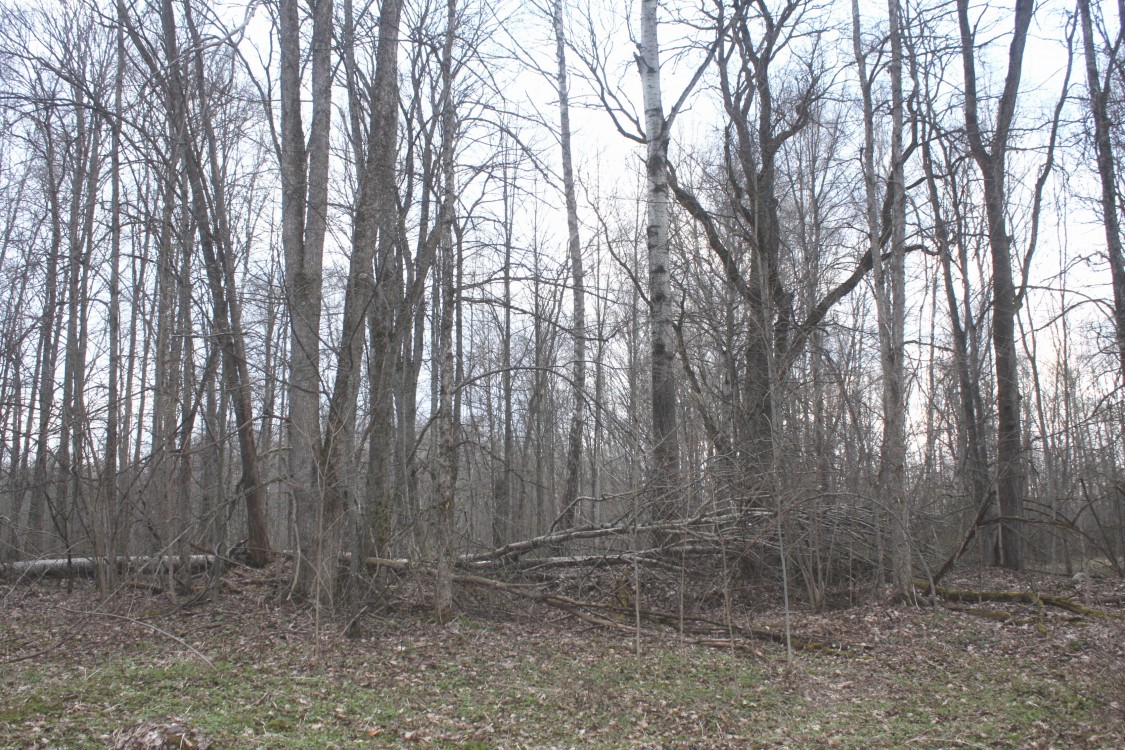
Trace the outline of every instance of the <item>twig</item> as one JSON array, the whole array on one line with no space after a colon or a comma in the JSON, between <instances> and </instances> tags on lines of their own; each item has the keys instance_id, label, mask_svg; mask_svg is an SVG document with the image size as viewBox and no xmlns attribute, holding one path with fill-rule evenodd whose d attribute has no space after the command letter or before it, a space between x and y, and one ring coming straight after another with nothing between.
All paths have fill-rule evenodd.
<instances>
[{"instance_id":1,"label":"twig","mask_svg":"<svg viewBox=\"0 0 1125 750\"><path fill-rule=\"evenodd\" d=\"M672 628L677 626L679 618L675 614L657 612L636 608L635 600L632 607L578 600L563 595L543 592L531 584L500 581L472 574L457 574L452 577L455 583L489 588L550 606L568 613L589 624L622 632L637 637L640 627L624 620L629 615ZM684 618L688 621L726 631L728 637L721 641L729 647L736 635L751 640L766 640L786 647L787 641L794 651L815 651L834 654L845 654L847 649L792 635L788 639L785 633L756 628L746 628L731 624L726 626L699 618ZM364 565L369 568L383 568L431 576L436 573L431 566L415 564L402 560L367 558ZM703 641L718 641L707 637L703 628L686 631L703 637ZM617 614L619 620L598 613Z\"/></svg>"},{"instance_id":2,"label":"twig","mask_svg":"<svg viewBox=\"0 0 1125 750\"><path fill-rule=\"evenodd\" d=\"M121 620L145 626L158 633L182 645L195 654L214 670L218 669L210 659L196 648L182 639L151 623L128 616L105 612L76 610L65 607L59 607L64 611L81 616L99 616Z\"/></svg>"}]
</instances>

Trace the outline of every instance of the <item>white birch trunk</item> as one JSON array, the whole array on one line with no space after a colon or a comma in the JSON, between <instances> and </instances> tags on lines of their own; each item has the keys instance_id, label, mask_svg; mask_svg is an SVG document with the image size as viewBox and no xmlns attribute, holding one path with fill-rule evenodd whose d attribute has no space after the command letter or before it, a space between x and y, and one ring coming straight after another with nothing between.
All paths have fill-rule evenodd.
<instances>
[{"instance_id":1,"label":"white birch trunk","mask_svg":"<svg viewBox=\"0 0 1125 750\"><path fill-rule=\"evenodd\" d=\"M669 265L669 187L667 161L668 137L662 99L657 13L659 0L641 0L641 41L637 61L642 83L646 137L647 209L646 244L649 264L650 330L651 346L653 474L651 479L656 517L671 518L677 514L676 488L678 483L679 457L672 298Z\"/></svg>"}]
</instances>

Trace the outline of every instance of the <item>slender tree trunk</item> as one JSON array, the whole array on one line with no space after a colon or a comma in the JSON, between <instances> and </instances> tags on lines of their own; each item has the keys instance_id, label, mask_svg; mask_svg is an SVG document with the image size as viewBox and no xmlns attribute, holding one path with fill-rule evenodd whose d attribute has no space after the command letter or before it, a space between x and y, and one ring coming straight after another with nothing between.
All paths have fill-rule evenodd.
<instances>
[{"instance_id":1,"label":"slender tree trunk","mask_svg":"<svg viewBox=\"0 0 1125 750\"><path fill-rule=\"evenodd\" d=\"M122 409L123 438L120 445L119 469L123 471L120 522L120 535L119 548L123 554L130 554L137 502L133 488L140 463L140 446L145 416L149 355L152 337L147 334L141 342L139 331L144 313L141 300L147 281L148 253L151 230L145 230L136 242L141 247L131 262L130 284L125 288L132 291L129 300L129 340L123 391L126 395L140 392L138 398L125 398ZM130 433L135 430L135 438L130 441Z\"/></svg>"},{"instance_id":2,"label":"slender tree trunk","mask_svg":"<svg viewBox=\"0 0 1125 750\"><path fill-rule=\"evenodd\" d=\"M502 417L503 422L501 463L495 488L496 502L494 513L492 538L494 546L498 547L512 541L513 525L513 482L514 440L511 339L512 333L512 275L511 270L515 205L512 178L506 161L502 185L502 199L504 215L503 282L503 320L500 345Z\"/></svg>"},{"instance_id":3,"label":"slender tree trunk","mask_svg":"<svg viewBox=\"0 0 1125 750\"><path fill-rule=\"evenodd\" d=\"M382 287L369 307L367 319L369 353L368 402L371 423L368 429L368 461L365 496L362 502L362 522L357 532L361 534L360 548L384 557L391 537L393 519L396 477L395 464L395 447L400 435L395 426L395 398L401 384L400 365L403 347L400 327L403 323L391 306L392 296L401 299L401 283L392 283L402 275L399 255L395 251L391 267L380 269L379 275L393 277L380 282Z\"/></svg>"},{"instance_id":4,"label":"slender tree trunk","mask_svg":"<svg viewBox=\"0 0 1125 750\"><path fill-rule=\"evenodd\" d=\"M904 119L901 24L899 0L888 0L889 20L891 104L891 178L888 185L890 192L890 268L889 289L884 288L885 312L879 329L886 334L882 353L884 376L884 415L883 458L880 469L882 486L892 517L891 541L892 579L896 597L910 599L913 592L913 571L910 535L910 506L906 493L906 404L904 359L905 355L905 255L906 207L903 135L905 127Z\"/></svg>"},{"instance_id":5,"label":"slender tree trunk","mask_svg":"<svg viewBox=\"0 0 1125 750\"><path fill-rule=\"evenodd\" d=\"M1022 522L1026 476L1021 448L1018 365L1015 341L1015 290L1011 262L1011 238L1007 228L1006 157L1015 109L1028 30L1034 10L1034 0L1016 0L1013 35L1010 43L1008 67L992 134L987 143L980 123L975 62L975 42L969 16L968 0L956 0L965 80L965 107L966 131L972 155L981 174L992 263L993 343L996 378L998 423L997 442L997 490L1000 508L999 538L994 563L1019 571L1025 564L1023 529Z\"/></svg>"},{"instance_id":6,"label":"slender tree trunk","mask_svg":"<svg viewBox=\"0 0 1125 750\"><path fill-rule=\"evenodd\" d=\"M398 243L395 170L399 100L397 83L399 18L402 4L397 0L388 0L382 4L375 78L371 98L371 118L366 156L361 166L348 279L345 294L341 338L321 457L324 491L321 534L336 552L341 551L345 529L342 517L356 505L357 469L355 462L357 407L368 313L377 298L376 267L388 277L396 277L395 283L379 280L397 289L402 274L393 265L393 254ZM384 440L393 440L393 435L381 435Z\"/></svg>"},{"instance_id":7,"label":"slender tree trunk","mask_svg":"<svg viewBox=\"0 0 1125 750\"><path fill-rule=\"evenodd\" d=\"M441 210L438 227L441 238L440 264L441 306L435 363L439 370L438 401L438 462L436 466L436 540L438 544L438 573L434 581L434 619L441 623L449 621L453 614L453 513L457 490L457 414L454 405L454 392L457 388L453 357L453 322L457 307L457 246L453 240L453 227L456 196L453 180L453 147L457 133L457 119L453 107L453 40L457 35L457 0L446 0L447 23L441 56L441 173L442 187Z\"/></svg>"},{"instance_id":8,"label":"slender tree trunk","mask_svg":"<svg viewBox=\"0 0 1125 750\"><path fill-rule=\"evenodd\" d=\"M1125 254L1123 250L1117 202L1117 171L1111 140L1113 124L1108 111L1110 88L1114 77L1111 71L1107 71L1104 80L1098 68L1098 55L1095 44L1090 0L1077 0L1082 32L1089 108L1094 127L1094 145L1101 189L1100 204L1110 266L1114 301L1114 317L1121 381L1125 385ZM1119 2L1119 34L1125 33L1125 7ZM1123 42L1119 39L1112 48L1120 51ZM1120 61L1112 59L1108 62L1111 69Z\"/></svg>"},{"instance_id":9,"label":"slender tree trunk","mask_svg":"<svg viewBox=\"0 0 1125 750\"><path fill-rule=\"evenodd\" d=\"M908 599L912 593L912 561L909 534L909 508L905 493L905 461L906 457L904 372L905 282L905 193L902 137L904 125L902 89L902 55L898 0L889 0L891 117L891 169L888 182L890 260L889 275L881 259L872 263L883 388L882 400L883 424L879 469L876 482L879 499L892 518L890 531L892 580L896 598ZM875 106L872 96L873 80L869 75L861 42L859 4L852 0L853 46L860 77L864 111L864 136L863 159L868 237L868 250L873 258L881 258L884 232L879 212L878 179L875 164Z\"/></svg>"},{"instance_id":10,"label":"slender tree trunk","mask_svg":"<svg viewBox=\"0 0 1125 750\"><path fill-rule=\"evenodd\" d=\"M285 284L290 330L290 348L288 382L288 484L296 519L298 551L294 592L299 596L311 596L320 601L331 598L336 562L331 550L322 550L321 537L324 530L322 484L317 456L321 445L320 408L321 385L320 338L323 280L323 250L328 210L327 196L331 115L332 69L332 0L314 0L311 49L313 106L310 139L306 148L302 109L302 69L300 3L296 0L279 0L280 81L280 160L282 188L282 242L285 258Z\"/></svg>"},{"instance_id":11,"label":"slender tree trunk","mask_svg":"<svg viewBox=\"0 0 1125 750\"><path fill-rule=\"evenodd\" d=\"M57 173L58 157L49 118L41 125L40 134L44 141L47 190L50 220L50 247L47 251L43 306L39 323L39 345L37 384L39 395L37 407L38 417L35 445L35 456L28 510L28 538L25 548L32 553L38 553L44 550L45 513L50 501L50 438L56 391L56 370L61 324L61 306L59 300L59 262L62 254L63 230L61 201L62 187L61 177Z\"/></svg>"},{"instance_id":12,"label":"slender tree trunk","mask_svg":"<svg viewBox=\"0 0 1125 750\"><path fill-rule=\"evenodd\" d=\"M670 207L667 156L669 136L662 100L658 30L658 0L641 0L641 38L637 60L642 86L646 138L647 210L646 241L649 271L653 467L651 481L654 514L659 518L674 518L678 514L679 448L673 319L673 303L670 272L669 233Z\"/></svg>"},{"instance_id":13,"label":"slender tree trunk","mask_svg":"<svg viewBox=\"0 0 1125 750\"><path fill-rule=\"evenodd\" d=\"M571 322L574 342L572 385L574 393L574 407L569 430L564 488L561 500L562 514L560 527L567 528L573 525L576 511L582 455L586 400L585 395L587 337L585 321L585 284L573 164L569 102L569 91L563 4L562 0L553 0L551 8L556 44L557 77L556 82L559 100L560 138L563 184L567 226L567 244L571 275L573 302Z\"/></svg>"},{"instance_id":14,"label":"slender tree trunk","mask_svg":"<svg viewBox=\"0 0 1125 750\"><path fill-rule=\"evenodd\" d=\"M11 498L11 517L0 543L0 561L9 562L21 559L25 543L21 521L28 486L29 474L28 469L34 410L33 406L37 398L37 378L33 374L30 395L25 408L22 400L23 390L22 368L15 361L12 370L11 391L22 396L11 409L11 420L12 446L10 454L9 494ZM25 274L21 282L21 289L16 297L22 304L30 274ZM39 368L37 361L30 371L37 374Z\"/></svg>"},{"instance_id":15,"label":"slender tree trunk","mask_svg":"<svg viewBox=\"0 0 1125 750\"><path fill-rule=\"evenodd\" d=\"M121 192L121 165L120 161L125 57L123 19L118 19L116 34L116 62L114 88L114 113L112 122L111 165L110 245L109 304L107 314L109 345L109 368L107 376L107 416L101 485L99 489L100 511L97 523L104 542L104 553L111 560L125 553L118 547L122 520L121 508L124 504L119 487L120 429L119 385L121 368L120 323L120 262L122 251ZM99 566L98 586L103 595L116 587L116 565Z\"/></svg>"},{"instance_id":16,"label":"slender tree trunk","mask_svg":"<svg viewBox=\"0 0 1125 750\"><path fill-rule=\"evenodd\" d=\"M164 524L171 514L177 416L174 408L179 399L180 379L176 377L181 362L182 338L177 335L179 302L178 285L182 264L177 262L176 246L177 220L176 207L182 203L179 189L181 180L183 138L178 134L184 120L171 115L175 106L168 91L163 91L170 151L165 169L158 177L160 182L157 274L151 314L156 323L154 351L154 389L151 417L152 451L152 473L150 479L156 497L150 498L147 525L153 533L153 552L164 554Z\"/></svg>"},{"instance_id":17,"label":"slender tree trunk","mask_svg":"<svg viewBox=\"0 0 1125 750\"><path fill-rule=\"evenodd\" d=\"M26 355L26 341L31 339L30 332L25 341L20 330L26 323L21 313L28 303L27 292L32 276L31 269L25 267L13 287L7 290L4 331L2 335L3 367L0 373L0 398L6 406L0 407L0 467L7 467L3 491L10 499L10 518L0 517L0 563L20 559L22 542L21 520L27 487L26 467L28 447L32 429L30 417L37 394L33 377L30 398L26 397L23 388L24 359ZM25 190L31 176L31 169L24 169L7 195L9 212L4 218L6 226L0 235L0 267L7 267L8 253L20 242L15 236L17 212L22 209ZM25 408L28 415L27 427L23 427ZM29 370L34 373L38 371L37 362ZM36 220L42 226L42 214Z\"/></svg>"},{"instance_id":18,"label":"slender tree trunk","mask_svg":"<svg viewBox=\"0 0 1125 750\"><path fill-rule=\"evenodd\" d=\"M450 620L453 614L452 572L454 559L453 532L457 475L456 416L454 408L455 379L453 341L454 319L458 296L453 228L455 212L454 149L457 125L453 99L453 46L458 24L456 0L446 0L447 24L441 59L441 116L442 146L441 150L442 200L438 227L441 239L440 254L441 309L439 316L438 345L434 361L439 369L438 416L437 505L436 509L437 557L434 598L434 618L441 624Z\"/></svg>"},{"instance_id":19,"label":"slender tree trunk","mask_svg":"<svg viewBox=\"0 0 1125 750\"><path fill-rule=\"evenodd\" d=\"M52 511L55 529L61 537L68 557L79 549L78 539L72 539L72 534L96 522L96 513L92 513L85 481L86 437L88 426L85 398L87 370L89 303L89 288L94 245L94 223L102 164L101 118L88 117L86 108L79 105L76 109L76 125L72 156L77 164L72 176L68 227L69 252L67 318L58 464L63 498L54 504ZM79 104L85 103L85 92L76 82L72 94ZM100 540L96 531L91 535L95 554L100 552Z\"/></svg>"},{"instance_id":20,"label":"slender tree trunk","mask_svg":"<svg viewBox=\"0 0 1125 750\"><path fill-rule=\"evenodd\" d=\"M969 339L962 321L952 270L952 242L938 185L937 170L934 164L930 138L923 138L921 147L923 168L926 179L930 207L934 217L934 228L941 265L941 271L948 316L953 341L952 353L958 386L958 442L962 448L962 482L973 508L982 508L989 501L990 485L988 463L982 436L982 425L978 416L977 405L980 401L979 384L973 374Z\"/></svg>"},{"instance_id":21,"label":"slender tree trunk","mask_svg":"<svg viewBox=\"0 0 1125 750\"><path fill-rule=\"evenodd\" d=\"M255 567L266 566L271 556L266 509L266 487L261 478L253 412L252 393L232 256L233 250L224 182L220 169L221 155L214 130L201 51L205 48L195 23L190 0L184 0L184 17L192 40L195 79L200 107L200 122L210 175L204 175L202 154L195 148L189 148L187 161L193 196L192 204L211 289L214 318L218 341L222 349L224 376L232 396L240 454L241 474L239 486L247 511L247 544L248 562ZM181 90L186 98L186 87L180 82Z\"/></svg>"}]
</instances>

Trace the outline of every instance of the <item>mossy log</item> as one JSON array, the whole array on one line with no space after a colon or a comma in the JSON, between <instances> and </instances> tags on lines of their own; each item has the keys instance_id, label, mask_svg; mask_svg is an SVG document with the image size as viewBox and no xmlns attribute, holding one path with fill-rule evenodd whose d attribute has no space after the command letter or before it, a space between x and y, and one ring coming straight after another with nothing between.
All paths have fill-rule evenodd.
<instances>
[{"instance_id":1,"label":"mossy log","mask_svg":"<svg viewBox=\"0 0 1125 750\"><path fill-rule=\"evenodd\" d=\"M931 589L929 582L915 580L915 586L925 597L933 594L946 601L973 603L984 603L988 602L1025 604L1035 606L1049 606L1071 612L1090 619L1113 620L1125 619L1121 615L1086 606L1069 597L1028 591L983 591L949 588L938 586Z\"/></svg>"},{"instance_id":2,"label":"mossy log","mask_svg":"<svg viewBox=\"0 0 1125 750\"><path fill-rule=\"evenodd\" d=\"M1015 616L1011 613L1004 610L965 606L954 603L950 603L945 606L950 610L983 618L1003 623L1009 623L1017 620Z\"/></svg>"}]
</instances>

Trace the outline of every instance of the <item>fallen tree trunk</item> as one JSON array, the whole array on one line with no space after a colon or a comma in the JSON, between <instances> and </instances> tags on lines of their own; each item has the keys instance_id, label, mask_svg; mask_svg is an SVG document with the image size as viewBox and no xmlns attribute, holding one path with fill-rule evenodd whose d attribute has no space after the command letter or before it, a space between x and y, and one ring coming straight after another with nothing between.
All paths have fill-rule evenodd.
<instances>
[{"instance_id":1,"label":"fallen tree trunk","mask_svg":"<svg viewBox=\"0 0 1125 750\"><path fill-rule=\"evenodd\" d=\"M995 498L995 490L990 490L979 505L973 522L966 531L956 550L949 556L932 577L932 582L937 585L964 553L975 536Z\"/></svg>"},{"instance_id":2,"label":"fallen tree trunk","mask_svg":"<svg viewBox=\"0 0 1125 750\"><path fill-rule=\"evenodd\" d=\"M748 518L746 512L715 515L702 515L683 520L637 524L622 522L610 524L581 526L550 533L529 539L510 543L487 551L459 556L459 561L466 564L494 561L511 561L540 548L558 546L572 541L585 540L661 532L687 531L708 526L729 525ZM769 511L761 511L758 515L769 515Z\"/></svg>"},{"instance_id":3,"label":"fallen tree trunk","mask_svg":"<svg viewBox=\"0 0 1125 750\"><path fill-rule=\"evenodd\" d=\"M99 566L110 564L107 558L81 557L31 560L0 564L0 578L12 580L28 577L39 578L92 577ZM179 556L164 555L166 556L124 556L115 558L113 562L119 573L152 573L183 565L185 560ZM214 564L216 559L214 555L195 554L188 557L188 564L192 570L202 570Z\"/></svg>"},{"instance_id":4,"label":"fallen tree trunk","mask_svg":"<svg viewBox=\"0 0 1125 750\"><path fill-rule=\"evenodd\" d=\"M992 490L978 509L975 520L965 533L959 546L945 561L933 576L932 581L938 584L965 552L979 529L988 526L1008 522L1018 522L1026 524L1036 524L1055 527L1077 534L1089 543L1096 547L1098 542L1067 518L1045 518L1033 519L1009 516L999 516L987 519L987 513L995 498L995 492Z\"/></svg>"},{"instance_id":5,"label":"fallen tree trunk","mask_svg":"<svg viewBox=\"0 0 1125 750\"><path fill-rule=\"evenodd\" d=\"M635 551L608 552L596 554L582 554L546 557L523 558L507 563L501 560L470 561L464 556L458 559L458 564L466 568L476 570L495 568L501 566L525 572L547 569L632 565L638 563L677 571L679 567L668 559L685 555L714 555L721 554L721 548L718 544L712 545L692 544L667 546Z\"/></svg>"},{"instance_id":6,"label":"fallen tree trunk","mask_svg":"<svg viewBox=\"0 0 1125 750\"><path fill-rule=\"evenodd\" d=\"M932 588L928 582L917 580L913 584L925 596L933 594L946 601L973 603L995 602L1000 603L1019 603L1037 606L1049 606L1061 609L1092 619L1123 619L1121 615L1085 606L1066 596L1043 594L1027 591L982 591L946 588L938 586Z\"/></svg>"}]
</instances>

